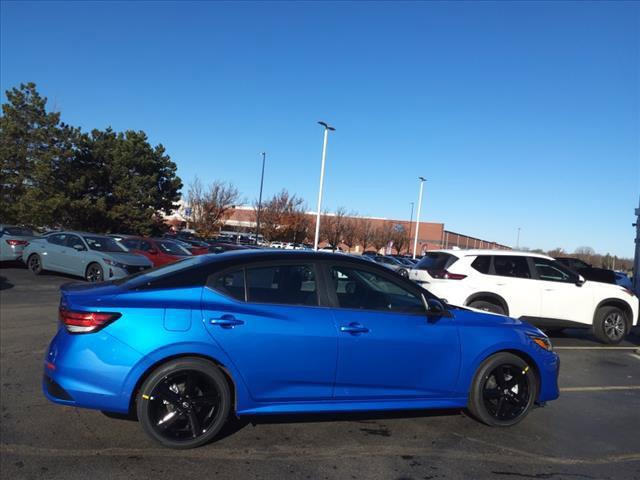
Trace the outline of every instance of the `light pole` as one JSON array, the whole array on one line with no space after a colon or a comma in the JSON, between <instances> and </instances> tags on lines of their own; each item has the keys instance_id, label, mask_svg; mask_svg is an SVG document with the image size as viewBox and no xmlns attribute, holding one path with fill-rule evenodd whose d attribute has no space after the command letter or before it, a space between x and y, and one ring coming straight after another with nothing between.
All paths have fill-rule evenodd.
<instances>
[{"instance_id":1,"label":"light pole","mask_svg":"<svg viewBox=\"0 0 640 480\"><path fill-rule=\"evenodd\" d=\"M256 224L256 233L255 244L258 245L258 238L260 231L260 223L261 205L263 189L264 174L266 153L262 151L262 168L260 185L259 196L259 200L257 213Z\"/></svg>"},{"instance_id":2,"label":"light pole","mask_svg":"<svg viewBox=\"0 0 640 480\"><path fill-rule=\"evenodd\" d=\"M314 245L314 250L318 250L320 223L321 205L322 201L323 187L324 175L325 169L326 153L328 137L328 131L335 131L335 128L331 127L326 123L321 121L317 122L324 127L324 136L322 154L321 169L319 189L317 208L316 223Z\"/></svg>"},{"instance_id":3,"label":"light pole","mask_svg":"<svg viewBox=\"0 0 640 480\"><path fill-rule=\"evenodd\" d=\"M519 250L519 245L520 235L521 227L518 227L517 230L517 235L516 250Z\"/></svg>"},{"instance_id":4,"label":"light pole","mask_svg":"<svg viewBox=\"0 0 640 480\"><path fill-rule=\"evenodd\" d=\"M410 229L408 238L410 243L411 240L412 234L413 210L414 208L414 202L410 202L411 206L410 221L409 223Z\"/></svg>"},{"instance_id":5,"label":"light pole","mask_svg":"<svg viewBox=\"0 0 640 480\"><path fill-rule=\"evenodd\" d=\"M416 220L416 228L414 240L413 251L413 259L416 259L416 254L418 239L421 208L423 192L424 183L426 180L425 178L420 176L419 178L420 182L420 186L418 204Z\"/></svg>"}]
</instances>

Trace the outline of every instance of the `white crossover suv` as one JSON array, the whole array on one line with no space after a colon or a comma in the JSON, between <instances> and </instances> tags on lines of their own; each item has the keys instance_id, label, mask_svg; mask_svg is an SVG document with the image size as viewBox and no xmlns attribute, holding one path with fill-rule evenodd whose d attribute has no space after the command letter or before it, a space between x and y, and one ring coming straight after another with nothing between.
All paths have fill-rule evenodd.
<instances>
[{"instance_id":1,"label":"white crossover suv","mask_svg":"<svg viewBox=\"0 0 640 480\"><path fill-rule=\"evenodd\" d=\"M547 256L535 253L497 250L443 250L428 252L409 274L409 278L419 283L435 295L454 305L466 306L525 320L541 328L549 330L559 330L563 328L591 327L597 339L605 343L619 343L634 325L638 325L639 300L631 290L617 285L587 281L580 275Z\"/></svg>"}]
</instances>

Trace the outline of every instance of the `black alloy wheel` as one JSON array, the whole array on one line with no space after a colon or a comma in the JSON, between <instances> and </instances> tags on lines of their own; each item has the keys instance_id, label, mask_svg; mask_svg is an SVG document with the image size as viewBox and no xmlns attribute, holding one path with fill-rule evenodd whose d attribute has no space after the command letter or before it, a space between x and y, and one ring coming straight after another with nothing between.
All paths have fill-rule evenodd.
<instances>
[{"instance_id":1,"label":"black alloy wheel","mask_svg":"<svg viewBox=\"0 0 640 480\"><path fill-rule=\"evenodd\" d=\"M486 424L492 426L511 426L521 421L528 413L536 400L538 392L538 380L536 372L525 360L511 353L502 352L489 357L480 367L473 381L469 397L469 409L474 417Z\"/></svg>"},{"instance_id":2,"label":"black alloy wheel","mask_svg":"<svg viewBox=\"0 0 640 480\"><path fill-rule=\"evenodd\" d=\"M180 359L162 367L149 377L141 389L138 399L138 416L148 434L165 446L176 448L192 448L205 444L217 434L227 419L230 405L230 396L227 383L217 367L205 360L193 358L191 359Z\"/></svg>"},{"instance_id":3,"label":"black alloy wheel","mask_svg":"<svg viewBox=\"0 0 640 480\"><path fill-rule=\"evenodd\" d=\"M100 282L104 280L104 273L102 267L97 263L91 263L87 268L85 277L87 281L92 283L95 282Z\"/></svg>"}]
</instances>

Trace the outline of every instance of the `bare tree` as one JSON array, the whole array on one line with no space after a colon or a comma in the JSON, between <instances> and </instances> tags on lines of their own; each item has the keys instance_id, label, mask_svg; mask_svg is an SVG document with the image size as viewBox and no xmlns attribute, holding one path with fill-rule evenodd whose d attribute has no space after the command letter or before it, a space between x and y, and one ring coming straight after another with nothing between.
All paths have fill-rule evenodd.
<instances>
[{"instance_id":1,"label":"bare tree","mask_svg":"<svg viewBox=\"0 0 640 480\"><path fill-rule=\"evenodd\" d=\"M322 217L320 229L321 229L321 237L327 241L333 248L335 250L342 241L343 240L343 236L347 227L347 215L345 207L339 207L334 214L330 215L325 213Z\"/></svg>"},{"instance_id":2,"label":"bare tree","mask_svg":"<svg viewBox=\"0 0 640 480\"><path fill-rule=\"evenodd\" d=\"M371 242L378 251L386 246L392 238L392 231L393 225L390 221L385 221L375 229Z\"/></svg>"},{"instance_id":3,"label":"bare tree","mask_svg":"<svg viewBox=\"0 0 640 480\"><path fill-rule=\"evenodd\" d=\"M291 195L285 188L280 193L276 194L269 200L263 203L261 211L261 232L268 241L282 241L303 242L308 235L311 222L305 212L306 209L303 200L295 195Z\"/></svg>"},{"instance_id":4,"label":"bare tree","mask_svg":"<svg viewBox=\"0 0 640 480\"><path fill-rule=\"evenodd\" d=\"M232 184L216 180L205 187L197 176L190 184L187 195L187 202L191 210L190 222L198 233L206 238L217 234L228 217L232 208L240 201L240 195L238 189Z\"/></svg>"},{"instance_id":5,"label":"bare tree","mask_svg":"<svg viewBox=\"0 0 640 480\"><path fill-rule=\"evenodd\" d=\"M367 251L367 247L373 245L373 239L375 232L374 224L370 220L366 218L357 218L355 222L356 236L357 234L356 242L363 246L363 252Z\"/></svg>"},{"instance_id":6,"label":"bare tree","mask_svg":"<svg viewBox=\"0 0 640 480\"><path fill-rule=\"evenodd\" d=\"M344 244L348 246L350 250L356 246L358 242L359 238L359 218L357 218L357 213L352 212L344 219L345 227L342 240Z\"/></svg>"},{"instance_id":7,"label":"bare tree","mask_svg":"<svg viewBox=\"0 0 640 480\"><path fill-rule=\"evenodd\" d=\"M401 254L403 249L409 244L408 233L402 224L395 224L392 226L391 239L393 241L393 245L396 250L398 254Z\"/></svg>"}]
</instances>

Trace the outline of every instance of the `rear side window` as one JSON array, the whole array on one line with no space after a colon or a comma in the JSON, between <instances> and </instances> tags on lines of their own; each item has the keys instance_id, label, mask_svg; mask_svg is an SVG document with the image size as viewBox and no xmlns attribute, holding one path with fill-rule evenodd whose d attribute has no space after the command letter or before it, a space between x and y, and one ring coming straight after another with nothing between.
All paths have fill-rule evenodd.
<instances>
[{"instance_id":1,"label":"rear side window","mask_svg":"<svg viewBox=\"0 0 640 480\"><path fill-rule=\"evenodd\" d=\"M245 293L245 276L244 269L240 269L223 273L215 277L212 282L207 283L209 287L223 294L244 302L246 298Z\"/></svg>"},{"instance_id":2,"label":"rear side window","mask_svg":"<svg viewBox=\"0 0 640 480\"><path fill-rule=\"evenodd\" d=\"M484 274L489 274L490 267L491 261L491 257L486 255L482 256L479 256L471 263L471 267L477 271Z\"/></svg>"},{"instance_id":3,"label":"rear side window","mask_svg":"<svg viewBox=\"0 0 640 480\"><path fill-rule=\"evenodd\" d=\"M318 306L317 288L314 270L310 265L281 265L265 267L246 268L247 301L251 302L314 306Z\"/></svg>"},{"instance_id":4,"label":"rear side window","mask_svg":"<svg viewBox=\"0 0 640 480\"><path fill-rule=\"evenodd\" d=\"M445 270L458 260L458 257L455 256L448 253L440 252L432 252L427 254L417 263L416 268L424 270Z\"/></svg>"},{"instance_id":5,"label":"rear side window","mask_svg":"<svg viewBox=\"0 0 640 480\"><path fill-rule=\"evenodd\" d=\"M514 256L494 256L493 259L495 275L508 277L523 278L531 278L529 267L526 257Z\"/></svg>"},{"instance_id":6,"label":"rear side window","mask_svg":"<svg viewBox=\"0 0 640 480\"><path fill-rule=\"evenodd\" d=\"M55 245L59 245L64 246L65 244L66 239L67 235L63 234L54 234L56 235L51 235L47 237L47 242Z\"/></svg>"}]
</instances>

